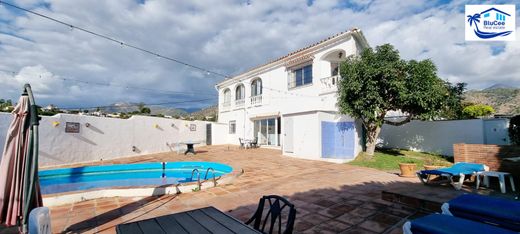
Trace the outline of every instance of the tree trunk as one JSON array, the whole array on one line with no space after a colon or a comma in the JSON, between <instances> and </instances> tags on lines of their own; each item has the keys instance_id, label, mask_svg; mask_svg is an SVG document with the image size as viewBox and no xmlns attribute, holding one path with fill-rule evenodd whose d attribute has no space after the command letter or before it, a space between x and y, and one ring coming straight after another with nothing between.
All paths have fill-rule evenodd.
<instances>
[{"instance_id":1,"label":"tree trunk","mask_svg":"<svg viewBox=\"0 0 520 234\"><path fill-rule=\"evenodd\" d=\"M371 126L367 128L367 132L366 153L371 159L374 154L378 136L380 132L381 128L382 127L375 125L377 126Z\"/></svg>"}]
</instances>

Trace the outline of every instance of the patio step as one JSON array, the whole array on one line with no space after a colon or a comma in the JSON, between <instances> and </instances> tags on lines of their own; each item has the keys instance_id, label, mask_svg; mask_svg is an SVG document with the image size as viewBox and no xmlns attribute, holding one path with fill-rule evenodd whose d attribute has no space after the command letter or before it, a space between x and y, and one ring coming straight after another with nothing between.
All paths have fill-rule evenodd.
<instances>
[{"instance_id":1,"label":"patio step","mask_svg":"<svg viewBox=\"0 0 520 234\"><path fill-rule=\"evenodd\" d=\"M423 198L415 197L394 192L386 191L382 191L381 194L383 200L387 201L401 205L421 211L426 213L430 213L441 212L442 202L435 201L429 200Z\"/></svg>"}]
</instances>

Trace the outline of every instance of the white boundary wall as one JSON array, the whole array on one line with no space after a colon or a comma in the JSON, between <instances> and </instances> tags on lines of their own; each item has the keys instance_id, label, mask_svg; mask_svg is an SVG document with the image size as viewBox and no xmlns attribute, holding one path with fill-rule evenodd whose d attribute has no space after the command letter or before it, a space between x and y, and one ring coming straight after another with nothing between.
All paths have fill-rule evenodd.
<instances>
[{"instance_id":1,"label":"white boundary wall","mask_svg":"<svg viewBox=\"0 0 520 234\"><path fill-rule=\"evenodd\" d=\"M228 139L227 141L228 135L228 130L229 132L228 124L222 123L212 123L212 145L217 145L228 144Z\"/></svg>"},{"instance_id":2,"label":"white boundary wall","mask_svg":"<svg viewBox=\"0 0 520 234\"><path fill-rule=\"evenodd\" d=\"M179 142L188 141L201 142L196 146L205 145L206 139L206 121L187 121L175 119L141 116L134 116L128 119L109 118L64 114L60 114L50 117L44 116L40 122L40 145L40 166L44 166L104 160L122 157L164 152L185 151L186 145L177 146ZM0 144L2 153L8 128L12 120L12 115L8 113L0 113ZM80 123L80 133L65 133L66 122L75 122ZM195 124L197 131L190 131L190 124ZM217 134L218 130L214 128L213 134ZM219 143L214 141L213 145ZM132 151L135 145L136 150Z\"/></svg>"},{"instance_id":3,"label":"white boundary wall","mask_svg":"<svg viewBox=\"0 0 520 234\"><path fill-rule=\"evenodd\" d=\"M417 151L434 153L444 155L453 156L453 144L459 143L474 144L509 144L507 130L509 119L473 119L471 120L437 121L413 121L401 126L383 125L378 141L380 147L407 149Z\"/></svg>"}]
</instances>

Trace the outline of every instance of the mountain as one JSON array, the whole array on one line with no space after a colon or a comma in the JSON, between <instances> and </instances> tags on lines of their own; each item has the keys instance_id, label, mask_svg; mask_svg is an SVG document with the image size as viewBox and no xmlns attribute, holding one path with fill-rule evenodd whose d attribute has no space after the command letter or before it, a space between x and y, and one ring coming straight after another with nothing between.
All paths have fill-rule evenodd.
<instances>
[{"instance_id":1,"label":"mountain","mask_svg":"<svg viewBox=\"0 0 520 234\"><path fill-rule=\"evenodd\" d=\"M465 101L472 103L484 104L492 106L495 110L496 114L515 115L520 114L520 89L507 85L497 84L483 90L470 90L465 93Z\"/></svg>"},{"instance_id":2,"label":"mountain","mask_svg":"<svg viewBox=\"0 0 520 234\"><path fill-rule=\"evenodd\" d=\"M514 89L516 88L510 85L504 84L502 84L498 83L500 84L495 84L483 90L484 91L488 91L496 89Z\"/></svg>"},{"instance_id":3,"label":"mountain","mask_svg":"<svg viewBox=\"0 0 520 234\"><path fill-rule=\"evenodd\" d=\"M189 114L188 118L190 119L205 120L212 121L216 121L218 113L218 106L216 105L214 105Z\"/></svg>"},{"instance_id":4,"label":"mountain","mask_svg":"<svg viewBox=\"0 0 520 234\"><path fill-rule=\"evenodd\" d=\"M119 103L115 103L109 106L105 107L102 108L102 111L106 113L116 113L123 112L127 113L137 111L139 111L139 104L137 103L131 103L121 102ZM160 106L146 106L150 108L151 112L152 115L156 115L158 114L174 116L175 115L185 115L188 113L187 112L183 110L170 107ZM91 111L95 111L95 108L94 110Z\"/></svg>"},{"instance_id":5,"label":"mountain","mask_svg":"<svg viewBox=\"0 0 520 234\"><path fill-rule=\"evenodd\" d=\"M181 109L171 108L172 107L154 106L150 106L151 113L152 115L156 115L160 114L170 116L182 116L187 114L187 112Z\"/></svg>"},{"instance_id":6,"label":"mountain","mask_svg":"<svg viewBox=\"0 0 520 234\"><path fill-rule=\"evenodd\" d=\"M187 113L193 113L201 110L201 108L179 108L179 110L181 110Z\"/></svg>"}]
</instances>

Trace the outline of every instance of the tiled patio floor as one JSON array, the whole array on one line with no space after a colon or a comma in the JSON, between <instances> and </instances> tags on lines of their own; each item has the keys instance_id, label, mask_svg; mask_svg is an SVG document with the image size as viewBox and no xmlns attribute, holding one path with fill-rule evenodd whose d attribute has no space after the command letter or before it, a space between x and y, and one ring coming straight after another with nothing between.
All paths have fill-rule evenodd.
<instances>
[{"instance_id":1,"label":"tiled patio floor","mask_svg":"<svg viewBox=\"0 0 520 234\"><path fill-rule=\"evenodd\" d=\"M298 159L282 156L280 151L267 149L240 150L233 146L209 146L197 148L199 154L186 156L173 153L165 153L120 159L114 163L131 163L151 161L214 161L226 163L236 168L243 168L246 172L236 179L233 184L212 188L198 192L156 197L126 197L106 198L86 201L51 208L52 226L54 233L115 233L115 225L207 206L213 206L232 215L245 222L253 213L261 195L274 194L282 195L295 204L297 211L297 221L294 229L299 233L400 233L401 222L407 217L414 214L413 210L402 208L381 199L381 190L398 190L415 191L440 200L447 200L461 193L449 188L423 186L416 178L409 179L376 170L346 165Z\"/></svg>"}]
</instances>

